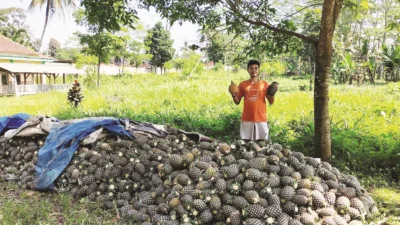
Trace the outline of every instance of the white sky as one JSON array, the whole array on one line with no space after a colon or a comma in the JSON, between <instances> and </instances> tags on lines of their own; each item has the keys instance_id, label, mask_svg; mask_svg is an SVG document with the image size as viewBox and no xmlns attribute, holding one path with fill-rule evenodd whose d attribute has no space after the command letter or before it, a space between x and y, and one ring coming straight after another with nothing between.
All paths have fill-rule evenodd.
<instances>
[{"instance_id":1,"label":"white sky","mask_svg":"<svg viewBox=\"0 0 400 225\"><path fill-rule=\"evenodd\" d=\"M65 20L57 15L50 20L49 21L43 42L42 49L46 49L50 38L55 38L63 45L68 38L77 30L83 31L84 29L76 25L71 14L66 16ZM185 40L191 43L198 41L198 32L199 26L186 22L181 25L177 24L173 25L170 30L171 34L171 37L174 41L173 47L178 51L182 47ZM45 7L44 9L27 12L27 17L25 22L29 27L33 39L40 38L43 29L45 16ZM138 17L147 28L154 26L155 23L161 20L160 16L154 9L149 11L145 10L138 10ZM0 8L18 7L27 10L31 0L0 0ZM166 24L164 19L163 24Z\"/></svg>"}]
</instances>

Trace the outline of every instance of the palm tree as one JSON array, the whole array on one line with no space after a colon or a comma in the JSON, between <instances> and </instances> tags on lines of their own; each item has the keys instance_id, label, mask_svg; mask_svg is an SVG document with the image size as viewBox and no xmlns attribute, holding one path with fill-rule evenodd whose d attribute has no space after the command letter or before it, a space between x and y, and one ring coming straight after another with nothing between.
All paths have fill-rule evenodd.
<instances>
[{"instance_id":1,"label":"palm tree","mask_svg":"<svg viewBox=\"0 0 400 225\"><path fill-rule=\"evenodd\" d=\"M45 32L47 27L48 21L50 19L57 13L60 13L63 17L70 10L71 10L75 9L78 5L76 1L77 0L32 0L29 6L28 10L32 10L36 8L41 8L46 5L46 10L45 21L40 41L40 46L42 46L42 44Z\"/></svg>"}]
</instances>

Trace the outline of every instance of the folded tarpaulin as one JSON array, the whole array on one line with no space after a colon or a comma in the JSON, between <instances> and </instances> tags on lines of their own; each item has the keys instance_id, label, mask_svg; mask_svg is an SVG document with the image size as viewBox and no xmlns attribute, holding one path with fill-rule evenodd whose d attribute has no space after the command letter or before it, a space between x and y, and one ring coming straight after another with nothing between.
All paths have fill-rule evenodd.
<instances>
[{"instance_id":1,"label":"folded tarpaulin","mask_svg":"<svg viewBox=\"0 0 400 225\"><path fill-rule=\"evenodd\" d=\"M21 113L13 115L12 116L0 117L0 135L1 135L5 132L10 129L16 129L23 125L30 116L29 114Z\"/></svg>"},{"instance_id":2,"label":"folded tarpaulin","mask_svg":"<svg viewBox=\"0 0 400 225\"><path fill-rule=\"evenodd\" d=\"M38 162L36 166L37 177L36 184L36 189L41 190L49 190L54 189L53 183L68 165L82 140L89 135L99 129L102 128L117 134L127 139L132 139L134 138L130 132L126 130L123 124L121 124L120 119L112 118L101 119L97 118L95 119L89 119L74 123L64 125L60 127L54 126L46 139L45 145L38 151Z\"/></svg>"}]
</instances>

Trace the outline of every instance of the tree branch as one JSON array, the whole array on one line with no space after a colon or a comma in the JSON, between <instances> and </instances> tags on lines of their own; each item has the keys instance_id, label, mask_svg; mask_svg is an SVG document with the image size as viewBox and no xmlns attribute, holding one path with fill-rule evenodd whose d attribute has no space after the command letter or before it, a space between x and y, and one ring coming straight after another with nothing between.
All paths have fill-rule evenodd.
<instances>
[{"instance_id":1,"label":"tree branch","mask_svg":"<svg viewBox=\"0 0 400 225\"><path fill-rule=\"evenodd\" d=\"M313 4L306 6L303 8L299 10L292 14L286 16L285 19L287 19L306 9L314 6L321 5L321 6L324 4L320 3L316 3L314 4Z\"/></svg>"},{"instance_id":2,"label":"tree branch","mask_svg":"<svg viewBox=\"0 0 400 225\"><path fill-rule=\"evenodd\" d=\"M301 39L310 42L315 43L319 40L316 38L308 36L295 32L287 30L286 30L272 26L262 21L255 21L245 17L242 15L239 16L245 21L249 23L254 25L263 26L270 30L271 30L277 33L286 34L288 35L297 37Z\"/></svg>"},{"instance_id":3,"label":"tree branch","mask_svg":"<svg viewBox=\"0 0 400 225\"><path fill-rule=\"evenodd\" d=\"M226 0L226 1L231 9L235 14L246 22L254 25L261 26L262 26L268 29L277 33L290 35L312 43L317 43L318 39L314 37L307 36L299 33L283 29L275 27L263 21L256 21L246 17L246 16L241 14L237 9L237 8L234 3L230 0ZM339 0L337 1L341 1L343 0Z\"/></svg>"},{"instance_id":4,"label":"tree branch","mask_svg":"<svg viewBox=\"0 0 400 225\"><path fill-rule=\"evenodd\" d=\"M341 9L343 4L343 0L336 0L335 3L333 14L333 27L335 28L337 20L338 20Z\"/></svg>"},{"instance_id":5,"label":"tree branch","mask_svg":"<svg viewBox=\"0 0 400 225\"><path fill-rule=\"evenodd\" d=\"M215 36L221 32L226 30L230 28L228 27L224 27L224 28L220 30L215 30L217 29L213 30L216 32L212 33L210 31L211 35L211 36L207 38L203 41L201 42L206 42L213 39ZM207 30L208 29L204 30L207 31ZM204 36L206 36L205 34Z\"/></svg>"}]
</instances>

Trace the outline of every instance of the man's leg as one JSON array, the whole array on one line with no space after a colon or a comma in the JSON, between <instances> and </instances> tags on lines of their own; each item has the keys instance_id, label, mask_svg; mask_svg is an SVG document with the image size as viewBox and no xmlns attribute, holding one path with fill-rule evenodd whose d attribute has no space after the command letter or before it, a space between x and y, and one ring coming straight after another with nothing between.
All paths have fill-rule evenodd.
<instances>
[{"instance_id":1,"label":"man's leg","mask_svg":"<svg viewBox=\"0 0 400 225\"><path fill-rule=\"evenodd\" d=\"M255 140L268 140L269 138L269 130L267 122L260 122L255 124Z\"/></svg>"},{"instance_id":2,"label":"man's leg","mask_svg":"<svg viewBox=\"0 0 400 225\"><path fill-rule=\"evenodd\" d=\"M240 138L245 141L254 140L254 123L250 122L241 122L240 131Z\"/></svg>"}]
</instances>

